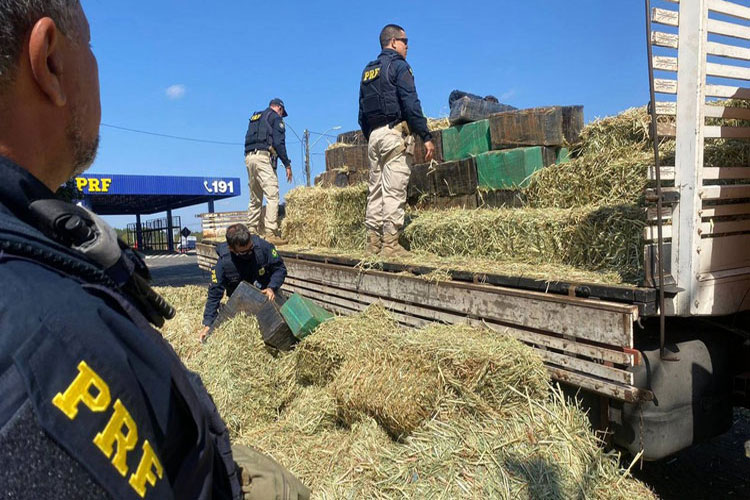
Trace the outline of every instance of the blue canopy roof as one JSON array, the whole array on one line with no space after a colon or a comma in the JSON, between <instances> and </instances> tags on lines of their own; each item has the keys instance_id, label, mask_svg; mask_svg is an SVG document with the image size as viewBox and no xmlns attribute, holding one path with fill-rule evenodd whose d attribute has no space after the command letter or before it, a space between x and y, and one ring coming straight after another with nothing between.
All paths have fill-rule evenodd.
<instances>
[{"instance_id":1,"label":"blue canopy roof","mask_svg":"<svg viewBox=\"0 0 750 500\"><path fill-rule=\"evenodd\" d=\"M241 195L240 178L123 175L87 174L74 178L75 186L80 198L84 200L96 214L106 215L150 214L237 196Z\"/></svg>"}]
</instances>

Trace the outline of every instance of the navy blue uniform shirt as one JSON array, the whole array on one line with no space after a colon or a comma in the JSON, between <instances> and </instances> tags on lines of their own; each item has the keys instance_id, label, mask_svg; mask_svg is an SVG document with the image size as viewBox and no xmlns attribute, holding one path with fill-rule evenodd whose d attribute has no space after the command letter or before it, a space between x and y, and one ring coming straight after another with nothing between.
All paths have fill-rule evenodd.
<instances>
[{"instance_id":1,"label":"navy blue uniform shirt","mask_svg":"<svg viewBox=\"0 0 750 500\"><path fill-rule=\"evenodd\" d=\"M274 246L256 235L252 236L253 252L246 258L231 253L226 243L219 245L217 249L219 259L212 273L207 302L204 311L203 325L211 326L216 318L219 306L225 292L230 297L242 280L252 284L256 282L260 285L261 289L270 288L276 293L282 285L287 274L283 260Z\"/></svg>"},{"instance_id":2,"label":"navy blue uniform shirt","mask_svg":"<svg viewBox=\"0 0 750 500\"><path fill-rule=\"evenodd\" d=\"M395 51L391 49L384 49L375 61L369 62L362 74L360 82L360 90L359 123L365 137L369 139L370 132L384 124L379 122L383 119L388 123L397 123L406 119L412 133L427 141L432 139L417 93L412 69L405 59ZM368 106L367 101L371 97L380 101L379 105L374 103Z\"/></svg>"},{"instance_id":3,"label":"navy blue uniform shirt","mask_svg":"<svg viewBox=\"0 0 750 500\"><path fill-rule=\"evenodd\" d=\"M270 107L263 111L254 113L250 119L246 136L245 147L245 154L254 150L269 150L270 146L274 148L278 157L286 167L291 165L287 152L285 142L285 125L281 116Z\"/></svg>"},{"instance_id":4,"label":"navy blue uniform shirt","mask_svg":"<svg viewBox=\"0 0 750 500\"><path fill-rule=\"evenodd\" d=\"M26 170L0 156L0 282L5 290L0 296L0 458L0 490L14 498L103 499L230 498L240 494L226 429L196 375L189 373L169 345L120 292L92 280L98 266L81 254L45 236L28 216L31 201L53 197L52 192Z\"/></svg>"}]
</instances>

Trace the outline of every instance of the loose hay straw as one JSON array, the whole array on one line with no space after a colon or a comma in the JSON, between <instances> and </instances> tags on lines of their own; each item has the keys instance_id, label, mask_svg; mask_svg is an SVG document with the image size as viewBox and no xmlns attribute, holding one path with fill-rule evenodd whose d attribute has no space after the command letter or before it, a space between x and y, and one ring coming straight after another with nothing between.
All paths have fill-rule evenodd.
<instances>
[{"instance_id":1,"label":"loose hay straw","mask_svg":"<svg viewBox=\"0 0 750 500\"><path fill-rule=\"evenodd\" d=\"M242 316L222 325L197 352L195 334L199 325L167 322L164 332L178 352L191 354L186 360L189 367L199 372L228 424L234 441L251 445L279 460L313 489L313 499L359 498L391 499L396 498L596 498L607 499L654 498L648 488L627 476L614 455L603 452L582 411L566 402L557 390L550 393L545 369L536 354L507 335L464 326L435 326L421 330L402 330L382 307L372 307L364 313L327 322L293 352L273 357L263 348L256 321ZM395 441L378 420L378 411L394 416L407 399L391 400L383 393L394 388L405 394L420 387L436 386L442 397L429 401L430 412L408 434ZM159 289L184 317L199 318L206 291L197 287ZM355 394L358 401L358 417L350 422L341 419L342 407L349 403L334 396L335 385L359 372L372 379ZM399 380L389 368L405 370L381 361L395 357L421 367ZM376 370L363 371L363 366L380 361ZM315 364L319 362L329 371L328 376Z\"/></svg>"},{"instance_id":2,"label":"loose hay straw","mask_svg":"<svg viewBox=\"0 0 750 500\"><path fill-rule=\"evenodd\" d=\"M365 240L364 213L366 206L367 187L362 185L342 188L301 187L291 190L286 196L287 208L285 217L282 223L282 231L285 237L296 244L325 246L339 248L363 248Z\"/></svg>"},{"instance_id":3,"label":"loose hay straw","mask_svg":"<svg viewBox=\"0 0 750 500\"><path fill-rule=\"evenodd\" d=\"M619 272L625 279L637 279L642 269L642 233L645 222L645 213L636 207L624 205L615 207L601 207L591 206L567 209L518 209L426 211L419 214L405 230L405 236L411 249L422 250L442 256L460 255L484 257L530 263L557 263L591 270Z\"/></svg>"}]
</instances>

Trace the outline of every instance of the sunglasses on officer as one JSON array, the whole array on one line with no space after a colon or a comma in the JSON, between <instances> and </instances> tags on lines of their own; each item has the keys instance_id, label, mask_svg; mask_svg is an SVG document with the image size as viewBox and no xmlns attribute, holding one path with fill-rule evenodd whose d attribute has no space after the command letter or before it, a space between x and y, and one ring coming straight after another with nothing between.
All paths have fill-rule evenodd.
<instances>
[{"instance_id":1,"label":"sunglasses on officer","mask_svg":"<svg viewBox=\"0 0 750 500\"><path fill-rule=\"evenodd\" d=\"M408 38L394 38L394 40L401 41L403 44L408 46Z\"/></svg>"},{"instance_id":2,"label":"sunglasses on officer","mask_svg":"<svg viewBox=\"0 0 750 500\"><path fill-rule=\"evenodd\" d=\"M253 254L254 245L251 241L248 245L239 247L230 247L231 252L236 255L240 257L247 257Z\"/></svg>"}]
</instances>

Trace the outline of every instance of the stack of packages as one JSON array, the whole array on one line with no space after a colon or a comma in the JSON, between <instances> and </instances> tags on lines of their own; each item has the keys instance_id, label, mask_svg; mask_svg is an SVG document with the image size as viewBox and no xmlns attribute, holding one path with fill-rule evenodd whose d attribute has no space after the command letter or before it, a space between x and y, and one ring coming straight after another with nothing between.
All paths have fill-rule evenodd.
<instances>
[{"instance_id":1,"label":"stack of packages","mask_svg":"<svg viewBox=\"0 0 750 500\"><path fill-rule=\"evenodd\" d=\"M326 171L315 178L315 185L326 187L343 187L357 184L361 182L366 182L369 165L367 150L367 143L361 131L353 131L340 134L336 142L327 149L325 154L326 162Z\"/></svg>"},{"instance_id":2,"label":"stack of packages","mask_svg":"<svg viewBox=\"0 0 750 500\"><path fill-rule=\"evenodd\" d=\"M210 333L235 316L242 314L256 316L261 336L266 346L283 351L290 351L297 342L310 334L322 323L332 318L332 314L305 297L295 293L288 297L282 292L277 292L274 301L269 301L261 291L253 285L243 280L226 303L221 308L218 316L213 325Z\"/></svg>"},{"instance_id":3,"label":"stack of packages","mask_svg":"<svg viewBox=\"0 0 750 500\"><path fill-rule=\"evenodd\" d=\"M521 265L515 272L532 272L538 278L569 275L571 269L597 274L596 281L610 283L641 283L644 276L644 228L647 223L643 195L649 184L648 167L653 158L653 146L649 134L649 118L645 106L584 125L582 106L558 106L491 112L492 103L482 99L463 98L455 101L450 118L455 125L434 134L437 149L435 161L414 164L408 194L411 206L401 243L414 253L414 260L438 259L446 265L484 266L483 258L496 263L497 268ZM343 188L298 188L287 194L288 212L283 231L290 244L352 253L361 252L365 241L364 215L367 187L360 184ZM665 165L673 164L674 140L659 144Z\"/></svg>"},{"instance_id":4,"label":"stack of packages","mask_svg":"<svg viewBox=\"0 0 750 500\"><path fill-rule=\"evenodd\" d=\"M521 206L520 190L528 186L531 175L539 169L568 160L568 145L576 142L583 126L583 108L579 106L536 108L521 110L497 102L491 97L483 98L455 90L450 97L451 111L450 120L429 120L435 149L432 161L426 162L424 142L417 137L412 162L413 166L408 191L408 204L421 208L463 208ZM315 185L323 187L341 187L352 186L367 181L369 164L366 141L360 130L339 134L336 142L326 150L326 171L315 179Z\"/></svg>"},{"instance_id":5,"label":"stack of packages","mask_svg":"<svg viewBox=\"0 0 750 500\"><path fill-rule=\"evenodd\" d=\"M445 129L440 136L442 156L429 163L419 164L413 166L408 195L411 204L421 207L447 208L452 207L464 208L518 206L522 204L520 190L528 186L532 174L546 166L568 161L568 145L576 142L583 126L583 110L582 106L551 107L503 111L478 120L491 109L493 103L464 97L453 103L451 117L452 127Z\"/></svg>"},{"instance_id":6,"label":"stack of packages","mask_svg":"<svg viewBox=\"0 0 750 500\"><path fill-rule=\"evenodd\" d=\"M360 130L340 134L335 142L325 151L326 163L326 171L315 178L315 185L323 187L345 187L367 182L369 173L369 162L367 150L367 142ZM441 129L448 126L447 120L435 120L429 119L428 125L432 131L436 148L436 156L442 158L442 144L440 138ZM425 163L425 150L423 141L417 137L414 154L414 163Z\"/></svg>"}]
</instances>

